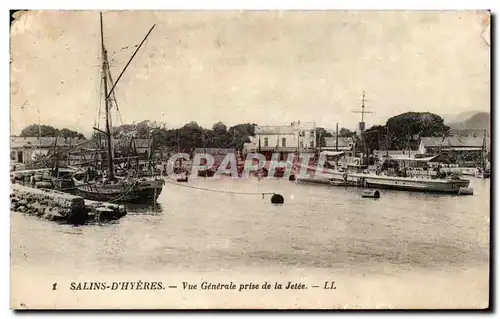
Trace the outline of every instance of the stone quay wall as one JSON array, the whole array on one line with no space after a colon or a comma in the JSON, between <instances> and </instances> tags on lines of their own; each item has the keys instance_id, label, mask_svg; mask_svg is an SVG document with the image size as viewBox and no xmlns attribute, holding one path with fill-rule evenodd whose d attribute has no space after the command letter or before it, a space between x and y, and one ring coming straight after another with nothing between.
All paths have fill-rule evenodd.
<instances>
[{"instance_id":1,"label":"stone quay wall","mask_svg":"<svg viewBox=\"0 0 500 319\"><path fill-rule=\"evenodd\" d=\"M75 224L82 224L91 221L99 221L116 220L126 215L126 211L123 205L85 200L83 197L52 190L38 189L16 184L12 184L10 197L11 203L11 211L19 212L37 216L45 219L70 223Z\"/></svg>"}]
</instances>

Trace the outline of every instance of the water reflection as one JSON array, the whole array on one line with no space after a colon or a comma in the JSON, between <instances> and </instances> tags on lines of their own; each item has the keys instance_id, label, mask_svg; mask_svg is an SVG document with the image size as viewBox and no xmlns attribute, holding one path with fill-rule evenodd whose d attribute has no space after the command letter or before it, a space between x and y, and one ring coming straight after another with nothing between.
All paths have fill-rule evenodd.
<instances>
[{"instance_id":1,"label":"water reflection","mask_svg":"<svg viewBox=\"0 0 500 319\"><path fill-rule=\"evenodd\" d=\"M146 204L140 203L142 204L125 204L125 207L127 211L127 214L139 214L156 215L162 212L163 212L163 206L161 203L151 204Z\"/></svg>"}]
</instances>

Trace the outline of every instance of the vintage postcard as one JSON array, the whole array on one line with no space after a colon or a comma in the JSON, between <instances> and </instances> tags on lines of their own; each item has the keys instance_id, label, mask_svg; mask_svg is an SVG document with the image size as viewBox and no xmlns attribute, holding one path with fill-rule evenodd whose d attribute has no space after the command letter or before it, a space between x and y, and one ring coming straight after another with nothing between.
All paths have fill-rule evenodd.
<instances>
[{"instance_id":1,"label":"vintage postcard","mask_svg":"<svg viewBox=\"0 0 500 319\"><path fill-rule=\"evenodd\" d=\"M491 163L490 114L490 11L173 11L22 11L14 13L10 31L11 122L10 135L11 309L484 309L490 307L490 185Z\"/></svg>"}]
</instances>

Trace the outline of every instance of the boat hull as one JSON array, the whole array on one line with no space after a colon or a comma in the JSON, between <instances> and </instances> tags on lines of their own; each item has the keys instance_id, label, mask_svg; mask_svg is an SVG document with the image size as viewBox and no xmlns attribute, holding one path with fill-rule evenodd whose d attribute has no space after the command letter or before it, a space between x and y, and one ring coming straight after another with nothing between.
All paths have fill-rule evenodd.
<instances>
[{"instance_id":1,"label":"boat hull","mask_svg":"<svg viewBox=\"0 0 500 319\"><path fill-rule=\"evenodd\" d=\"M308 172L309 178L298 178L299 181L304 180L310 181L317 179L322 182L327 178L330 180L331 184L347 186L352 186L372 188L380 188L398 190L411 191L426 192L443 193L458 194L460 188L467 188L471 181L463 179L431 179L423 177L400 177L380 175L360 173L348 173L335 170L324 169L321 175L317 175L312 167Z\"/></svg>"},{"instance_id":2,"label":"boat hull","mask_svg":"<svg viewBox=\"0 0 500 319\"><path fill-rule=\"evenodd\" d=\"M462 179L456 180L444 180L434 179L436 180L421 178L409 178L380 176L372 176L369 174L347 174L347 183L353 183L357 186L371 188L380 188L398 190L444 193L449 193L458 194L460 188L468 187L470 182ZM331 180L339 182L345 182L344 174L340 173L342 175L335 175L331 177Z\"/></svg>"},{"instance_id":3,"label":"boat hull","mask_svg":"<svg viewBox=\"0 0 500 319\"><path fill-rule=\"evenodd\" d=\"M372 188L381 188L397 190L428 192L443 193L458 194L460 188L465 188L469 186L469 181L459 181L447 183L438 183L430 185L426 183L421 183L409 180L406 181L388 182L379 181L375 182L367 182L367 187Z\"/></svg>"},{"instance_id":4,"label":"boat hull","mask_svg":"<svg viewBox=\"0 0 500 319\"><path fill-rule=\"evenodd\" d=\"M118 203L147 203L156 202L156 201L162 191L164 180L152 180L150 181L139 181L135 183L119 184L115 185L107 184L90 184L77 186L75 190L76 194L90 200Z\"/></svg>"}]
</instances>

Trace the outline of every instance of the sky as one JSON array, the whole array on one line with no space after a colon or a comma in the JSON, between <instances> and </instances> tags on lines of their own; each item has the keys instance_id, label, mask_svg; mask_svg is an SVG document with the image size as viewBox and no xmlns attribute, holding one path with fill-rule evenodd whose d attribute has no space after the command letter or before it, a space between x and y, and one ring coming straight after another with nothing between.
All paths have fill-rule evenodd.
<instances>
[{"instance_id":1,"label":"sky","mask_svg":"<svg viewBox=\"0 0 500 319\"><path fill-rule=\"evenodd\" d=\"M363 91L366 91L366 110L374 112L364 116L367 127L384 123L390 117L407 111L424 111L449 115L465 112L490 110L490 71L489 16L488 12L462 11L109 11L104 13L104 37L114 80L152 25L157 25L115 88L120 114L113 118L113 125L148 120L163 121L168 128L179 127L192 120L207 128L219 120L229 126L241 123L256 123L262 125L288 125L293 121L313 121L320 127L333 128L338 121L339 126L354 129L361 115L353 112L360 109ZM60 128L66 127L89 135L97 118L102 99L100 95L100 42L99 13L95 11L33 11L22 13L11 27L11 134L18 134L25 126L38 122Z\"/></svg>"}]
</instances>

